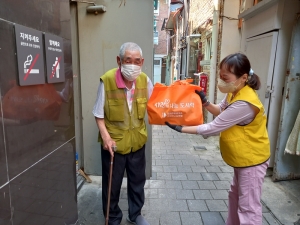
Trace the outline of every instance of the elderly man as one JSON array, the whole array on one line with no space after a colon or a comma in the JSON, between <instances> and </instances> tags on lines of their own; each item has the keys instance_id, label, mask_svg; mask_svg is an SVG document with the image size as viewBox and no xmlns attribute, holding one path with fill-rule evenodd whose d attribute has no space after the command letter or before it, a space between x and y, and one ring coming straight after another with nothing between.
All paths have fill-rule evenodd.
<instances>
[{"instance_id":1,"label":"elderly man","mask_svg":"<svg viewBox=\"0 0 300 225\"><path fill-rule=\"evenodd\" d=\"M119 225L122 219L123 214L118 204L120 195L121 186L125 170L127 174L128 210L127 220L133 224L142 225L147 225L149 224L144 218L141 213L145 198L144 193L144 187L146 179L145 172L146 163L145 156L145 144L147 140L147 131L145 121L146 107L147 101L152 92L153 86L151 81L147 75L141 71L144 60L142 56L142 50L137 44L130 42L122 44L117 61L118 67L110 70L100 77L100 82L96 102L93 111L100 133L99 140L101 144L102 168L102 194L103 212L105 216L107 211L108 188L110 157L114 156L113 172L111 188L111 198L109 210L109 225ZM112 151L114 146L116 146L116 152Z\"/></svg>"}]
</instances>

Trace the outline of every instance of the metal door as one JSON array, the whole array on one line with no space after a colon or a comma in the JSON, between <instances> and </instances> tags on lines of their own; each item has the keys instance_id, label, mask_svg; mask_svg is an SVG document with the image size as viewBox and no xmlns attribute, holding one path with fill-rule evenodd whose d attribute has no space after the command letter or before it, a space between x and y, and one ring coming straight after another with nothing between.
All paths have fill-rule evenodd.
<instances>
[{"instance_id":1,"label":"metal door","mask_svg":"<svg viewBox=\"0 0 300 225\"><path fill-rule=\"evenodd\" d=\"M154 84L158 82L159 83L161 83L161 67L162 59L160 58L154 58L154 64L153 62L154 66L153 81Z\"/></svg>"},{"instance_id":2,"label":"metal door","mask_svg":"<svg viewBox=\"0 0 300 225\"><path fill-rule=\"evenodd\" d=\"M197 57L198 53L197 48L197 44L193 41L194 39L194 37L188 37L187 40L187 66L186 77L189 78L194 78L194 73L196 73L197 69Z\"/></svg>"},{"instance_id":3,"label":"metal door","mask_svg":"<svg viewBox=\"0 0 300 225\"><path fill-rule=\"evenodd\" d=\"M246 54L250 61L252 68L256 74L260 77L261 84L261 88L258 92L259 97L265 108L267 115L268 113L269 104L270 98L270 91L272 86L273 72L275 60L278 32L272 32L266 34L251 38L247 39L246 50Z\"/></svg>"},{"instance_id":4,"label":"metal door","mask_svg":"<svg viewBox=\"0 0 300 225\"><path fill-rule=\"evenodd\" d=\"M300 20L299 18L294 28L292 38L290 52L285 88L285 92L282 105L280 125L277 146L275 154L275 160L273 174L273 180L281 180L296 179L300 179L300 156L289 154L285 154L285 149L288 138L294 126L296 118L300 109L300 50L299 52L300 44Z\"/></svg>"},{"instance_id":5,"label":"metal door","mask_svg":"<svg viewBox=\"0 0 300 225\"><path fill-rule=\"evenodd\" d=\"M273 119L272 117L276 118L277 114L280 110L280 106L278 106L278 112L269 112L271 95L275 91L282 91L278 89L274 90L272 83L273 83L274 71L274 67L276 55L277 44L278 36L278 32L274 31L269 33L250 38L246 40L246 54L250 61L251 66L254 71L260 78L261 84L261 88L257 91L260 99L264 106L266 114L269 122ZM271 150L270 167L272 167L274 160L275 151L277 140L277 132L278 126L274 123L270 123L268 122L267 126L270 140Z\"/></svg>"}]
</instances>

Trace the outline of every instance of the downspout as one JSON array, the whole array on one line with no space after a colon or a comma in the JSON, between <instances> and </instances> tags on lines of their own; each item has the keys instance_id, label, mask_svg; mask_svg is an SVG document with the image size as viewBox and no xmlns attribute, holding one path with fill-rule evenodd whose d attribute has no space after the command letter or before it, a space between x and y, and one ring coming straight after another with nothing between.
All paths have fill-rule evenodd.
<instances>
[{"instance_id":1,"label":"downspout","mask_svg":"<svg viewBox=\"0 0 300 225\"><path fill-rule=\"evenodd\" d=\"M209 86L208 96L208 100L212 103L214 103L215 93L216 78L217 74L216 75L217 69L217 55L218 43L219 23L219 8L220 6L219 1L221 0L214 0L213 24L212 33L212 56L210 66ZM210 113L208 113L207 118L207 122L211 122L213 119L213 115Z\"/></svg>"},{"instance_id":2,"label":"downspout","mask_svg":"<svg viewBox=\"0 0 300 225\"><path fill-rule=\"evenodd\" d=\"M77 4L78 3L70 2L71 26L71 34L72 56L73 82L74 110L75 135L75 141L76 151L78 154L78 165L79 169L84 168L84 156L83 139L82 108L81 80L80 71L80 63L79 40L78 14ZM77 190L79 190L83 184L81 179L77 184Z\"/></svg>"},{"instance_id":3,"label":"downspout","mask_svg":"<svg viewBox=\"0 0 300 225\"><path fill-rule=\"evenodd\" d=\"M189 41L188 20L189 22L189 8L188 1L186 0L184 0L184 22L183 33L186 39L186 47L185 52L183 49L182 52L186 54L181 56L184 57L185 61L185 65L184 71L181 72L186 80L188 76L188 59L190 50L189 47L190 46Z\"/></svg>"},{"instance_id":4,"label":"downspout","mask_svg":"<svg viewBox=\"0 0 300 225\"><path fill-rule=\"evenodd\" d=\"M178 60L179 62L178 56L179 58L178 54L179 56L178 51L178 44L179 40L178 38L179 34L178 29L179 28L178 25L178 20L175 21L177 21L176 24L176 32L175 36L176 34L175 38L176 42L175 47L175 61L174 66L175 64L174 69L174 77L172 83L175 82L173 81L178 79L178 69L176 69L180 67L179 66Z\"/></svg>"}]
</instances>

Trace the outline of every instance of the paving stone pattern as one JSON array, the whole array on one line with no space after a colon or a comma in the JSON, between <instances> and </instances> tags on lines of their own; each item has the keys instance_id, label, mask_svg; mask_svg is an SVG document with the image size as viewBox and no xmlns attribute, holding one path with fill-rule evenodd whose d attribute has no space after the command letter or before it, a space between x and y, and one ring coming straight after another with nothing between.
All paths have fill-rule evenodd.
<instances>
[{"instance_id":1,"label":"paving stone pattern","mask_svg":"<svg viewBox=\"0 0 300 225\"><path fill-rule=\"evenodd\" d=\"M145 187L145 194L146 198L142 213L151 225L224 225L227 216L228 204L228 192L233 174L233 169L226 164L222 159L219 150L218 141L219 137L212 137L205 139L202 136L179 133L165 126L153 126L152 146L152 176L150 180L147 180ZM85 197L91 205L91 200L99 199L90 212L87 206L79 205L80 225L96 225L95 221L99 224L104 224L104 219L101 207L101 182L98 183L98 188L93 189L99 194L88 192L89 197ZM123 216L122 225L129 225L126 221L127 211L127 200L126 179L124 179L121 192L120 206L123 211ZM267 207L263 207L263 225L275 224L280 224ZM87 194L85 183L78 195L83 195ZM206 150L196 146L204 146ZM95 184L86 184L89 185L97 185Z\"/></svg>"}]
</instances>

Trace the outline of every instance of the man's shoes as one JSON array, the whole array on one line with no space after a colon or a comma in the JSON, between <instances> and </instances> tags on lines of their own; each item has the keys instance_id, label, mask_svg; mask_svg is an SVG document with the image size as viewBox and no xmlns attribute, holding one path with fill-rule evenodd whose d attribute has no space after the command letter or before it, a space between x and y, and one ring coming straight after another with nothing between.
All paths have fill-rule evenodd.
<instances>
[{"instance_id":1,"label":"man's shoes","mask_svg":"<svg viewBox=\"0 0 300 225\"><path fill-rule=\"evenodd\" d=\"M129 219L129 215L127 215L127 218L126 218L128 222L129 222L136 225L150 225L145 219L142 215L137 216L136 221L134 222Z\"/></svg>"},{"instance_id":2,"label":"man's shoes","mask_svg":"<svg viewBox=\"0 0 300 225\"><path fill-rule=\"evenodd\" d=\"M129 219L129 215L128 214L126 220L130 223L135 224L137 224Z\"/></svg>"}]
</instances>

